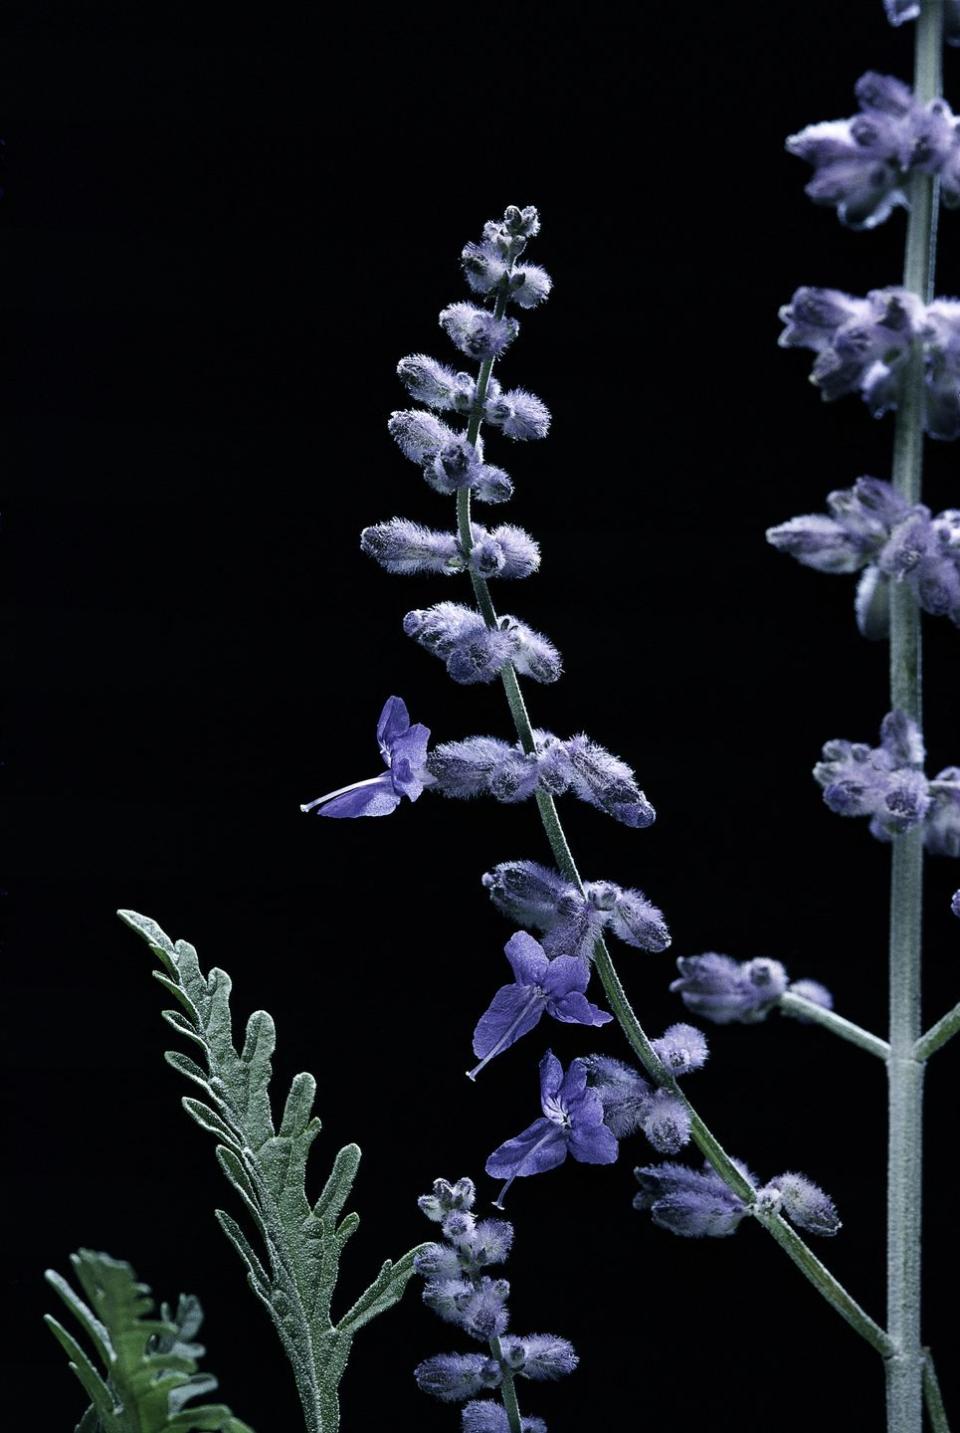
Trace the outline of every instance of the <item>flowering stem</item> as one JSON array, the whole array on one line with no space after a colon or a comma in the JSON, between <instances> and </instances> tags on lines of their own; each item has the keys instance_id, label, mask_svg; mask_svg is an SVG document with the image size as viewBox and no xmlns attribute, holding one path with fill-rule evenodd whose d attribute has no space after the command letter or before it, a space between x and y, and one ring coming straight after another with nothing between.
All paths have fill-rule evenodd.
<instances>
[{"instance_id":1,"label":"flowering stem","mask_svg":"<svg viewBox=\"0 0 960 1433\"><path fill-rule=\"evenodd\" d=\"M506 1363L499 1337L495 1335L489 1342L492 1355L499 1362L502 1372L502 1384L501 1389L504 1407L507 1413L510 1433L522 1433L521 1418L513 1374Z\"/></svg>"},{"instance_id":2,"label":"flowering stem","mask_svg":"<svg viewBox=\"0 0 960 1433\"><path fill-rule=\"evenodd\" d=\"M821 1025L835 1034L884 1060L889 1056L890 1048L888 1042L841 1016L789 990L780 997L778 1004L781 1011L787 1015Z\"/></svg>"},{"instance_id":3,"label":"flowering stem","mask_svg":"<svg viewBox=\"0 0 960 1433\"><path fill-rule=\"evenodd\" d=\"M915 1058L920 1061L924 1061L960 1030L960 1004L958 1004L920 1037L915 1047Z\"/></svg>"},{"instance_id":4,"label":"flowering stem","mask_svg":"<svg viewBox=\"0 0 960 1433\"><path fill-rule=\"evenodd\" d=\"M683 1104L691 1121L691 1137L710 1164L733 1192L751 1206L758 1195L694 1108L679 1085L657 1056L628 1000L602 936L597 938L594 950L594 962L611 1009L627 1041L651 1078ZM763 1214L759 1221L834 1309L888 1361L894 1347L884 1330L861 1308L780 1214ZM558 868L582 894L583 884L551 794L538 788L536 798L544 829ZM500 674L521 747L527 754L535 749L532 728L517 676L512 664L506 663ZM461 488L456 495L458 534L468 556L473 546L470 519L470 490ZM468 426L466 437L476 447L481 424L480 408L494 362L486 359L479 370L476 407ZM471 571L471 581L478 605L488 627L497 627L497 616L486 579ZM501 318L506 306L506 282L498 293L494 314Z\"/></svg>"},{"instance_id":5,"label":"flowering stem","mask_svg":"<svg viewBox=\"0 0 960 1433\"><path fill-rule=\"evenodd\" d=\"M916 1048L920 1030L921 933L923 839L920 827L892 842L889 960L890 976L890 1055L888 1061L887 1330L896 1350L886 1361L888 1433L921 1433L923 1356L920 1340L922 1132L923 1064L918 1061ZM922 721L920 608L906 583L893 583L890 595L890 675L891 707L905 712L920 725ZM893 460L893 486L910 504L920 501L923 460L923 357L920 342L915 340L906 368L903 392L896 414ZM927 304L932 298L938 197L936 179L916 172L909 183L910 209L905 249L904 286ZM941 94L943 0L925 0L916 27L914 88L917 101L923 105Z\"/></svg>"}]
</instances>

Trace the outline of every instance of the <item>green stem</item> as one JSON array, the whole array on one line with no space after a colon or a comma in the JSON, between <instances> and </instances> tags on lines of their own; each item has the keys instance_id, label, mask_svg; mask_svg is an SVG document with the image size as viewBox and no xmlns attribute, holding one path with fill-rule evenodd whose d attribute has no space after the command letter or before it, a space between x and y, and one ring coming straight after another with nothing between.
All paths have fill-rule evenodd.
<instances>
[{"instance_id":1,"label":"green stem","mask_svg":"<svg viewBox=\"0 0 960 1433\"><path fill-rule=\"evenodd\" d=\"M926 1347L923 1351L923 1394L932 1433L950 1433L948 1421L931 1352Z\"/></svg>"},{"instance_id":2,"label":"green stem","mask_svg":"<svg viewBox=\"0 0 960 1433\"><path fill-rule=\"evenodd\" d=\"M960 1030L960 1004L958 1004L920 1037L915 1048L915 1058L920 1061L924 1061Z\"/></svg>"},{"instance_id":3,"label":"green stem","mask_svg":"<svg viewBox=\"0 0 960 1433\"><path fill-rule=\"evenodd\" d=\"M492 1355L498 1361L502 1370L502 1379L501 1392L504 1406L507 1413L510 1433L522 1433L522 1427L521 1418L513 1374L507 1365L504 1357L499 1337L495 1336L489 1341Z\"/></svg>"},{"instance_id":4,"label":"green stem","mask_svg":"<svg viewBox=\"0 0 960 1433\"><path fill-rule=\"evenodd\" d=\"M887 1059L890 1048L888 1042L841 1016L789 990L780 997L778 1007L784 1015L819 1024L841 1037L883 1060Z\"/></svg>"},{"instance_id":5,"label":"green stem","mask_svg":"<svg viewBox=\"0 0 960 1433\"><path fill-rule=\"evenodd\" d=\"M915 1053L920 1032L921 943L923 837L919 828L892 842L889 960L890 978L890 1055L888 1061L887 1330L896 1350L886 1361L888 1433L921 1433L923 1358L920 1337L922 1135L923 1066ZM890 706L905 712L920 725L922 720L921 612L907 584L893 583L890 594ZM923 353L916 339L907 364L894 433L893 484L910 504L920 501L923 464ZM905 248L904 287L926 304L932 297L938 199L936 179L916 172L909 184L910 211ZM943 0L925 0L916 28L914 91L919 104L940 96L941 88Z\"/></svg>"},{"instance_id":6,"label":"green stem","mask_svg":"<svg viewBox=\"0 0 960 1433\"><path fill-rule=\"evenodd\" d=\"M658 1086L668 1089L684 1106L691 1121L691 1137L708 1162L735 1194L752 1207L758 1194L696 1111L673 1076L660 1061L629 1002L603 938L596 939L594 961L610 1007L635 1055ZM818 1259L792 1227L778 1215L761 1215L758 1219L831 1306L873 1347L888 1359L894 1350L883 1329L864 1311ZM536 799L547 838L559 869L582 894L582 881L551 795L538 789ZM531 724L515 669L507 663L500 673L521 748L528 753L535 749ZM469 489L460 489L456 496L458 533L466 554L472 550ZM467 430L467 439L476 445L481 424L480 409L494 361L485 360L478 374L477 404ZM471 572L471 580L480 610L489 628L497 626L497 615L486 580ZM501 317L506 305L506 285L498 293L495 313Z\"/></svg>"}]
</instances>

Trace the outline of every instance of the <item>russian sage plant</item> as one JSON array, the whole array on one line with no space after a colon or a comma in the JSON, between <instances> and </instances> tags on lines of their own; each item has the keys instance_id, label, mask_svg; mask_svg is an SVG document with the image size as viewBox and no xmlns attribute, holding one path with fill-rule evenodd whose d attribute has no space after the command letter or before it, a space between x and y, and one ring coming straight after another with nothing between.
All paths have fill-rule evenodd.
<instances>
[{"instance_id":1,"label":"russian sage plant","mask_svg":"<svg viewBox=\"0 0 960 1433\"><path fill-rule=\"evenodd\" d=\"M535 538L513 525L483 526L473 505L505 503L514 485L485 449L484 425L517 442L547 437L550 419L544 403L523 388L504 389L492 372L519 337L516 309L531 310L548 298L552 281L525 253L541 227L536 209L511 207L462 250L463 275L477 302L456 301L440 313L440 327L471 368L462 372L422 352L400 360L398 376L418 407L393 414L389 432L435 493L454 500L453 526L434 530L397 515L363 530L361 549L392 574L430 573L469 581L473 602L445 601L406 613L403 629L463 686L501 681L515 732L473 735L434 744L398 696L387 696L375 730L384 770L311 800L301 809L336 818L385 815L425 794L536 803L554 864L531 858L503 861L481 877L494 905L516 928L504 946L513 979L497 989L475 1025L471 1079L551 1019L596 1030L616 1021L638 1065L593 1050L563 1064L539 1042L540 1114L488 1155L485 1171L499 1182L498 1207L516 1180L549 1172L568 1159L604 1165L617 1160L620 1141L640 1132L656 1153L673 1157L692 1142L705 1159L701 1167L670 1160L639 1165L634 1205L663 1229L685 1237L730 1236L746 1216L766 1230L825 1299L884 1360L890 1433L920 1433L923 1399L934 1430L947 1428L931 1355L920 1340L920 1183L922 1078L926 1061L960 1026L960 1006L920 1034L920 899L923 853L960 855L960 767L927 778L921 725L920 612L960 621L960 512L933 513L920 502L923 435L945 440L960 435L960 302L932 297L937 203L960 204L960 130L940 92L941 43L958 40L955 6L886 0L891 24L917 20L915 86L869 72L855 86L861 112L852 119L813 125L788 140L788 150L815 167L807 192L851 229L870 230L904 207L908 212L904 283L856 298L830 289L800 288L784 311L783 345L814 350L813 380L826 400L859 392L875 415L896 414L891 479L863 477L828 497L829 514L795 518L771 530L768 540L818 571L860 574L855 619L864 636L890 641L890 711L878 714L879 743L829 741L813 774L831 811L868 817L870 835L891 845L890 1030L884 1039L834 1012L831 993L815 979L791 980L781 961L709 952L679 956L673 989L693 1016L716 1024L758 1023L773 1011L824 1027L884 1061L889 1081L888 1300L885 1322L872 1318L797 1232L832 1237L842 1226L834 1202L808 1175L790 1169L761 1182L719 1143L678 1081L702 1068L709 1052L703 1031L681 1022L651 1040L626 995L607 938L655 953L671 945L664 915L643 892L608 879L583 881L561 824L557 799L572 795L638 832L656 817L630 767L585 733L563 738L532 724L520 679L551 684L562 672L554 641L495 605L490 582L528 578L541 556ZM506 1292L449 1251L427 1256L437 1310L466 1328L477 1309L485 1332L499 1328ZM478 1356L423 1364L452 1398L500 1386L505 1364ZM520 1414L506 1396L502 1414L463 1427L521 1429ZM587 997L595 973L609 1009Z\"/></svg>"}]
</instances>

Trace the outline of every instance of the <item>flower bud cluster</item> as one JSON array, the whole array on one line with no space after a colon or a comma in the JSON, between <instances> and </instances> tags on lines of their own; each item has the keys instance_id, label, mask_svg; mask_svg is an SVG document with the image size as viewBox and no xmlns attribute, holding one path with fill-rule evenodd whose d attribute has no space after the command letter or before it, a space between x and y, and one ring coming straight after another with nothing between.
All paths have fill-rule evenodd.
<instances>
[{"instance_id":1,"label":"flower bud cluster","mask_svg":"<svg viewBox=\"0 0 960 1433\"><path fill-rule=\"evenodd\" d=\"M513 1241L513 1226L505 1220L477 1220L474 1214L475 1188L472 1181L464 1177L453 1184L441 1179L434 1182L433 1192L418 1199L419 1206L429 1219L440 1224L445 1241L430 1244L416 1256L415 1269L425 1279L423 1302L445 1320L456 1324L473 1338L490 1344L490 1354L444 1354L425 1360L414 1372L419 1387L444 1401L462 1401L499 1388L505 1377L518 1375L532 1379L554 1379L572 1371L579 1360L568 1341L553 1335L537 1334L521 1337L507 1333L509 1282L493 1278L485 1270L506 1260ZM508 1428L506 1410L495 1399L470 1402L462 1412L465 1433L497 1433ZM529 1433L547 1433L540 1419L524 1419L522 1426Z\"/></svg>"},{"instance_id":2,"label":"flower bud cluster","mask_svg":"<svg viewBox=\"0 0 960 1433\"><path fill-rule=\"evenodd\" d=\"M870 834L884 841L922 825L924 845L932 854L960 855L960 768L945 768L931 781L923 773L924 746L917 724L903 712L893 711L883 718L880 747L840 740L828 742L823 749L823 760L814 767L814 777L823 788L824 801L837 815L870 817Z\"/></svg>"},{"instance_id":3,"label":"flower bud cluster","mask_svg":"<svg viewBox=\"0 0 960 1433\"><path fill-rule=\"evenodd\" d=\"M461 604L443 601L430 608L410 611L404 618L404 631L422 646L443 660L452 679L461 684L492 682L508 661L519 673L542 683L554 682L561 674L561 656L549 640L515 617L508 615L500 616L495 627L489 627L480 612Z\"/></svg>"},{"instance_id":4,"label":"flower bud cluster","mask_svg":"<svg viewBox=\"0 0 960 1433\"><path fill-rule=\"evenodd\" d=\"M471 523L472 543L470 554L466 553L457 534L429 529L404 518L394 518L389 521L366 528L361 532L361 549L389 572L395 574L437 573L445 576L469 570L486 579L493 577L512 579L527 577L538 569L540 561L539 545L522 529L507 523L490 530L476 523Z\"/></svg>"},{"instance_id":5,"label":"flower bud cluster","mask_svg":"<svg viewBox=\"0 0 960 1433\"><path fill-rule=\"evenodd\" d=\"M534 730L535 751L526 754L519 743L511 744L494 737L475 737L439 745L428 755L427 766L435 790L448 797L463 799L487 793L504 802L517 802L532 796L539 788L556 796L570 790L582 800L606 812L625 825L638 828L652 824L656 812L637 785L634 775L625 764L583 735L563 741L548 732Z\"/></svg>"},{"instance_id":6,"label":"flower bud cluster","mask_svg":"<svg viewBox=\"0 0 960 1433\"><path fill-rule=\"evenodd\" d=\"M841 1226L835 1206L829 1196L803 1175L785 1172L757 1191L755 1203L749 1204L731 1189L707 1162L701 1170L673 1163L646 1166L634 1170L641 1189L632 1202L637 1210L650 1212L654 1223L682 1237L725 1237L733 1234L744 1216L751 1214L767 1216L783 1213L798 1227L825 1236L837 1234ZM748 1182L755 1185L757 1181L744 1164L734 1159L734 1164Z\"/></svg>"},{"instance_id":7,"label":"flower bud cluster","mask_svg":"<svg viewBox=\"0 0 960 1433\"><path fill-rule=\"evenodd\" d=\"M894 78L870 72L860 77L855 91L862 112L852 119L817 123L786 139L787 151L809 162L816 171L805 192L816 203L836 207L840 221L856 229L869 229L885 220L896 205L908 205L904 186L913 172L939 176L944 204L952 208L960 204L960 134L957 120L941 97L920 105L907 85Z\"/></svg>"},{"instance_id":8,"label":"flower bud cluster","mask_svg":"<svg viewBox=\"0 0 960 1433\"><path fill-rule=\"evenodd\" d=\"M909 356L915 342L920 345L924 359L923 412L925 430L931 437L946 440L960 436L960 300L940 298L927 305L907 290L893 287L871 291L862 300L832 289L801 287L779 313L786 326L779 340L780 346L808 348L816 354L810 378L826 401L859 391L875 417L899 406Z\"/></svg>"},{"instance_id":9,"label":"flower bud cluster","mask_svg":"<svg viewBox=\"0 0 960 1433\"><path fill-rule=\"evenodd\" d=\"M813 514L796 517L767 531L767 541L805 565L828 573L851 573L864 569L856 605L858 624L866 636L888 635L889 603L885 599L890 580L908 585L920 607L932 615L947 615L960 626L960 510L945 510L934 517L924 504L909 505L889 483L863 476L849 489L833 491L826 500L830 515Z\"/></svg>"},{"instance_id":10,"label":"flower bud cluster","mask_svg":"<svg viewBox=\"0 0 960 1433\"><path fill-rule=\"evenodd\" d=\"M396 411L389 420L388 428L404 455L421 466L424 478L435 491L449 496L462 489L469 489L479 500L494 504L508 501L513 493L513 484L504 470L483 462L483 445L479 438L475 444L469 443L464 435L457 433L432 414L424 410Z\"/></svg>"},{"instance_id":11,"label":"flower bud cluster","mask_svg":"<svg viewBox=\"0 0 960 1433\"><path fill-rule=\"evenodd\" d=\"M543 949L550 955L567 954L590 960L597 938L608 931L635 948L658 952L670 946L670 936L662 912L638 890L624 889L610 881L585 882L582 893L556 872L533 861L503 861L481 878L496 908L508 918L544 932Z\"/></svg>"},{"instance_id":12,"label":"flower bud cluster","mask_svg":"<svg viewBox=\"0 0 960 1433\"><path fill-rule=\"evenodd\" d=\"M640 1131L659 1154L676 1154L691 1138L691 1119L686 1103L669 1089L652 1087L634 1067L611 1057L596 1054L584 1057L589 1087L596 1089L602 1102L604 1122L619 1140ZM652 1042L655 1051L672 1076L677 1077L702 1068L708 1053L706 1040L702 1032L687 1024L679 1023L669 1027L660 1039Z\"/></svg>"}]
</instances>

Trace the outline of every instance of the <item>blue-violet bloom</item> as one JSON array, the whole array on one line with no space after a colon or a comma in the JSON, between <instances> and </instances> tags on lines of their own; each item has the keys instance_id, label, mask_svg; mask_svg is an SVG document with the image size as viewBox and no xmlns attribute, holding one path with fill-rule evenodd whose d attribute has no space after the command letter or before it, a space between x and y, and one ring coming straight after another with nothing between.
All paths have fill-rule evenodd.
<instances>
[{"instance_id":1,"label":"blue-violet bloom","mask_svg":"<svg viewBox=\"0 0 960 1433\"><path fill-rule=\"evenodd\" d=\"M904 582L911 590L920 607L932 615L947 615L960 626L960 510L947 510L934 517L924 504L909 505L888 483L864 476L849 489L833 491L826 500L831 515L813 514L797 517L767 530L767 540L780 551L786 552L803 564L823 572L850 573L864 569L855 604L858 625L865 636L878 637L889 635L889 581Z\"/></svg>"},{"instance_id":2,"label":"blue-violet bloom","mask_svg":"<svg viewBox=\"0 0 960 1433\"><path fill-rule=\"evenodd\" d=\"M505 953L515 975L514 983L503 986L496 992L490 1006L478 1022L473 1035L473 1052L481 1062L467 1074L473 1080L487 1063L535 1027L545 1012L561 1022L597 1027L610 1022L613 1017L587 1000L584 993L589 980L590 968L587 962L572 955L559 955L550 959L540 944L525 931L519 931L504 945Z\"/></svg>"},{"instance_id":3,"label":"blue-violet bloom","mask_svg":"<svg viewBox=\"0 0 960 1433\"><path fill-rule=\"evenodd\" d=\"M407 708L402 699L391 696L384 705L377 726L377 739L386 770L380 775L338 789L301 806L301 811L308 812L317 808L322 816L341 818L387 815L398 806L404 795L413 803L432 779L426 771L427 743L431 732L422 723L411 725Z\"/></svg>"},{"instance_id":4,"label":"blue-violet bloom","mask_svg":"<svg viewBox=\"0 0 960 1433\"><path fill-rule=\"evenodd\" d=\"M582 1060L574 1059L565 1074L558 1059L549 1050L540 1062L540 1082L543 1116L518 1135L500 1145L488 1158L484 1170L493 1177L506 1179L495 1203L499 1207L514 1179L546 1171L563 1164L569 1152L579 1162L602 1164L615 1163L618 1151L617 1139L603 1121L603 1105L598 1091L587 1086L587 1068Z\"/></svg>"}]
</instances>

